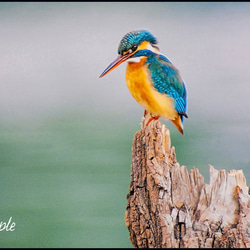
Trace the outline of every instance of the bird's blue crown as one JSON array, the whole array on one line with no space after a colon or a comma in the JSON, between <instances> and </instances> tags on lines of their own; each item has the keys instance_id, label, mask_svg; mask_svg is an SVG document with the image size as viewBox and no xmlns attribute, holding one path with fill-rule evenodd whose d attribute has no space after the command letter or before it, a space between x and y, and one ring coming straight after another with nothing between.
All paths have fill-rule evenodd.
<instances>
[{"instance_id":1,"label":"bird's blue crown","mask_svg":"<svg viewBox=\"0 0 250 250\"><path fill-rule=\"evenodd\" d=\"M130 49L137 48L137 46L143 42L143 41L147 41L151 43L152 44L157 44L157 40L156 39L152 34L145 30L140 30L138 31L133 31L126 34L122 39L119 45L118 50L118 54L122 54Z\"/></svg>"}]
</instances>

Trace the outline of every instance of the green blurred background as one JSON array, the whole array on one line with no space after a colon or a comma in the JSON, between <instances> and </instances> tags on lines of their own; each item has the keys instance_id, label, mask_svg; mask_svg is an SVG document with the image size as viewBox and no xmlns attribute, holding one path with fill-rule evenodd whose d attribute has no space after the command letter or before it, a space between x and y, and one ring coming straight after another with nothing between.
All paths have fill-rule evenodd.
<instances>
[{"instance_id":1,"label":"green blurred background","mask_svg":"<svg viewBox=\"0 0 250 250\"><path fill-rule=\"evenodd\" d=\"M11 216L16 225L14 232L0 231L0 247L132 247L124 220L126 201L130 179L131 149L134 134L139 130L143 110L130 95L125 82L125 63L102 79L98 78L102 71L116 58L119 41L128 31L145 28L158 38L160 51L169 58L179 70L186 83L188 94L188 116L184 125L185 137L181 136L174 126L168 120L160 119L170 129L172 144L176 147L177 160L189 169L197 167L209 183L209 163L217 169L242 169L249 183L250 177L249 165L250 79L250 3L208 3L130 2L118 3L84 2L42 3L36 2L22 3L0 2L0 9L0 209L0 221L8 221Z\"/></svg>"}]
</instances>

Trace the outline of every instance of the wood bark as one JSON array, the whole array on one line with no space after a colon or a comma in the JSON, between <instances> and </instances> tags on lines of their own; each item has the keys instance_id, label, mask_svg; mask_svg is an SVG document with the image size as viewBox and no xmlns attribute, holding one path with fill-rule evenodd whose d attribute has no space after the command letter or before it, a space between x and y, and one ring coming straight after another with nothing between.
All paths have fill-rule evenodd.
<instances>
[{"instance_id":1,"label":"wood bark","mask_svg":"<svg viewBox=\"0 0 250 250\"><path fill-rule=\"evenodd\" d=\"M151 121L149 126L145 126L145 118L142 119L142 129L135 134L132 147L131 181L127 198L127 205L125 215L125 222L129 232L129 238L134 247L141 248L240 248L246 248L250 247L250 201L249 188L242 170L231 170L227 172L224 170L217 170L210 164L210 183L205 185L203 176L199 172L198 168L192 168L189 173L185 166L181 166L177 161L174 147L171 147L170 134L168 129L159 121Z\"/></svg>"}]
</instances>

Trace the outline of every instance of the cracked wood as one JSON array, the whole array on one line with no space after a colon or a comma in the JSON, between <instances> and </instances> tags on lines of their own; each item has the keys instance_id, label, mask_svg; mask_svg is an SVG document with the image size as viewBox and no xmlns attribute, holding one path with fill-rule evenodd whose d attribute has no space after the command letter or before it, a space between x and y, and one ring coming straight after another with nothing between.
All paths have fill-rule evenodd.
<instances>
[{"instance_id":1,"label":"cracked wood","mask_svg":"<svg viewBox=\"0 0 250 250\"><path fill-rule=\"evenodd\" d=\"M145 126L146 118L143 118L142 125L142 129L135 134L132 147L131 180L127 197L127 205L125 215L125 222L129 231L129 238L134 247L143 248L196 248L200 247L204 248L235 247L250 247L250 201L249 190L242 170L232 170L228 172L224 170L217 170L210 164L210 184L205 184L204 179L197 168L193 168L188 172L186 166L180 166L176 159L175 148L171 147L170 134L168 129L159 121L152 121L149 126Z\"/></svg>"}]
</instances>

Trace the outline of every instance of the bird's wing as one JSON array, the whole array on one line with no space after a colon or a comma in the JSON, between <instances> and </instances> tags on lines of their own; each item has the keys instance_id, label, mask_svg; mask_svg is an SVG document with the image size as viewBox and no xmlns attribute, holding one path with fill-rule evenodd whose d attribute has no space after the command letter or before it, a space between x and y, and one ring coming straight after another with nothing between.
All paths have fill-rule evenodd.
<instances>
[{"instance_id":1,"label":"bird's wing","mask_svg":"<svg viewBox=\"0 0 250 250\"><path fill-rule=\"evenodd\" d=\"M178 113L182 116L183 116L187 117L186 112L186 92L185 85L180 76L178 72L178 71L168 59L162 55L159 55L157 59L158 60L154 60L148 64L148 68L151 74L151 76L154 86L159 93L164 93L168 95L174 99L175 101L175 108Z\"/></svg>"}]
</instances>

